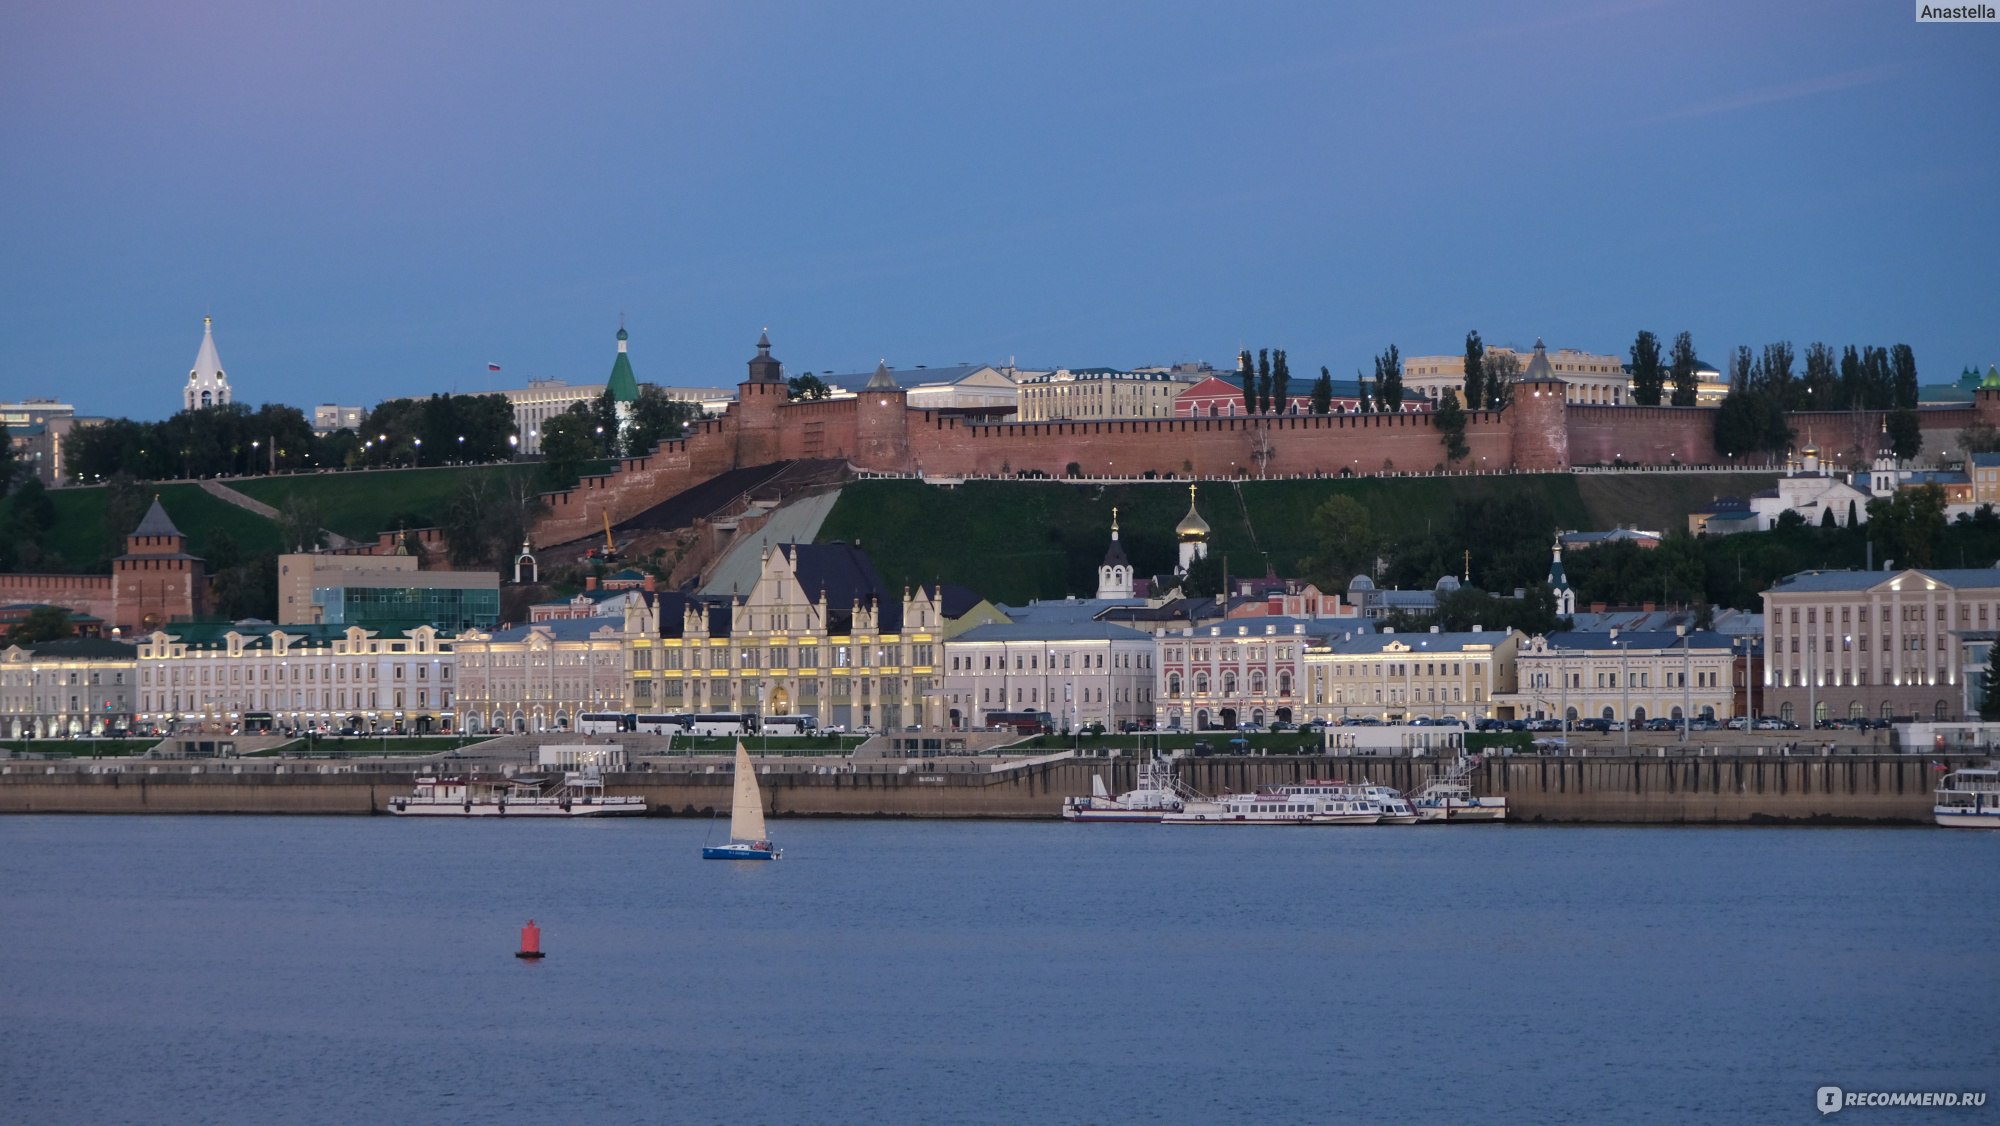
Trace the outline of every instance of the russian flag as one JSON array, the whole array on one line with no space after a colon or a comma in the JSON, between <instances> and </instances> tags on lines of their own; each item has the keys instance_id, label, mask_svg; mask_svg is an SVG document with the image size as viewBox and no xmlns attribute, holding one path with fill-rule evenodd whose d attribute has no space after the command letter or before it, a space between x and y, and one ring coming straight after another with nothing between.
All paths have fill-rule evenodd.
<instances>
[{"instance_id":1,"label":"russian flag","mask_svg":"<svg viewBox=\"0 0 2000 1126\"><path fill-rule=\"evenodd\" d=\"M490 362L486 365L489 372L499 372L502 370L499 364Z\"/></svg>"}]
</instances>

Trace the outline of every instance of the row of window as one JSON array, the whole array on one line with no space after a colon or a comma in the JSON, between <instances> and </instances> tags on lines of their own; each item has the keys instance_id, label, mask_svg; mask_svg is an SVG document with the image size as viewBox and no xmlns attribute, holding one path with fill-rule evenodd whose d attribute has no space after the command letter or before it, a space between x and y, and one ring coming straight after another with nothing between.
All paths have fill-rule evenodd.
<instances>
[{"instance_id":1,"label":"row of window","mask_svg":"<svg viewBox=\"0 0 2000 1126\"><path fill-rule=\"evenodd\" d=\"M351 666L344 664L334 664L325 678L320 677L320 666L302 663L278 667L275 678L271 665L255 666L247 670L239 665L229 667L226 680L222 669L204 665L192 667L176 664L160 667L141 666L139 680L141 686L177 684L235 684L285 682L313 682L323 679L336 683L348 681L377 681L380 666L373 664L355 664ZM406 665L390 665L393 681L406 680ZM430 664L415 664L414 680L427 680ZM448 664L440 664L440 680L451 681L452 666Z\"/></svg>"},{"instance_id":2,"label":"row of window","mask_svg":"<svg viewBox=\"0 0 2000 1126\"><path fill-rule=\"evenodd\" d=\"M1931 603L1928 615L1924 604L1895 607L1882 607L1881 620L1886 623L1890 620L1891 608L1897 611L1895 619L1904 622L1947 621L1947 606L1943 603ZM1852 624L1866 625L1869 620L1869 605L1839 607L1839 623L1844 626L1850 624L1850 611L1853 615ZM1959 625L1964 626L1973 624L1975 604L1961 601L1958 605ZM1785 621L1794 626L1801 624L1801 607L1791 607L1780 611ZM1976 621L1982 627L1989 622L1989 603L1978 603L1976 607ZM1803 621L1807 624L1820 623L1819 607L1804 607ZM1826 624L1833 624L1833 607L1826 607ZM1996 617L2000 617L2000 610L1995 610Z\"/></svg>"}]
</instances>

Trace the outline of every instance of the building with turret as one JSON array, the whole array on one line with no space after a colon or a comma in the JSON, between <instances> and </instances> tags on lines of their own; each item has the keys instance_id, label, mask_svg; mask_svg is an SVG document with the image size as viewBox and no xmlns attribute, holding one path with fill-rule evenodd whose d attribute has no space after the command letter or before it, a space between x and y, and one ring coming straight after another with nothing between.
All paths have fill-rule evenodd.
<instances>
[{"instance_id":1,"label":"building with turret","mask_svg":"<svg viewBox=\"0 0 2000 1126\"><path fill-rule=\"evenodd\" d=\"M1209 524L1199 514L1196 503L1197 486L1191 483L1188 488L1190 499L1190 509L1176 527L1176 536L1179 547L1176 573L1185 578L1195 561L1205 559L1208 553L1208 541L1211 529Z\"/></svg>"},{"instance_id":2,"label":"building with turret","mask_svg":"<svg viewBox=\"0 0 2000 1126\"><path fill-rule=\"evenodd\" d=\"M1099 579L1096 597L1100 599L1127 599L1135 597L1136 581L1134 569L1125 553L1119 538L1117 510L1114 506L1112 511L1111 540L1105 556L1099 568Z\"/></svg>"},{"instance_id":3,"label":"building with turret","mask_svg":"<svg viewBox=\"0 0 2000 1126\"><path fill-rule=\"evenodd\" d=\"M621 324L616 337L616 353L613 368L605 386L612 397L621 450L630 433L634 422L634 411L638 396L638 387L628 355L628 333Z\"/></svg>"},{"instance_id":4,"label":"building with turret","mask_svg":"<svg viewBox=\"0 0 2000 1126\"><path fill-rule=\"evenodd\" d=\"M1553 547L1553 559L1548 578L1548 584L1554 596L1555 612L1558 617L1570 617L1574 615L1576 598L1575 592L1568 582L1562 558L1562 541L1558 536Z\"/></svg>"},{"instance_id":5,"label":"building with turret","mask_svg":"<svg viewBox=\"0 0 2000 1126\"><path fill-rule=\"evenodd\" d=\"M189 373L183 396L183 409L192 410L227 404L232 401L232 392L220 362L212 331L212 318L204 316L204 335L194 364Z\"/></svg>"}]
</instances>

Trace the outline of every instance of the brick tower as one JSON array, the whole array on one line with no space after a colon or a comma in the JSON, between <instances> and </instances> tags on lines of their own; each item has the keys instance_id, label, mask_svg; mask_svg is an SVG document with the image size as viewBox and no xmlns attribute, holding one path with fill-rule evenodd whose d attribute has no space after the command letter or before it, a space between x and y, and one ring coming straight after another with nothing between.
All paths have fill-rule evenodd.
<instances>
[{"instance_id":1,"label":"brick tower","mask_svg":"<svg viewBox=\"0 0 2000 1126\"><path fill-rule=\"evenodd\" d=\"M1548 360L1543 342L1537 338L1530 362L1514 385L1511 400L1506 412L1512 433L1513 466L1520 471L1561 471L1569 468L1569 456L1566 405L1567 384L1555 373Z\"/></svg>"},{"instance_id":2,"label":"brick tower","mask_svg":"<svg viewBox=\"0 0 2000 1126\"><path fill-rule=\"evenodd\" d=\"M185 553L186 539L166 514L157 496L139 525L126 538L126 553L113 560L114 623L121 628L143 632L158 628L173 620L195 618L205 609L206 580L204 560Z\"/></svg>"},{"instance_id":3,"label":"brick tower","mask_svg":"<svg viewBox=\"0 0 2000 1126\"><path fill-rule=\"evenodd\" d=\"M907 424L907 394L895 381L884 360L858 395L857 446L856 464L861 468L880 471L901 472L911 469Z\"/></svg>"},{"instance_id":4,"label":"brick tower","mask_svg":"<svg viewBox=\"0 0 2000 1126\"><path fill-rule=\"evenodd\" d=\"M767 329L759 337L756 356L748 362L748 378L739 385L738 401L732 413L736 439L736 463L737 467L770 464L784 457L779 417L780 408L788 401L788 387L780 362L771 356Z\"/></svg>"}]
</instances>

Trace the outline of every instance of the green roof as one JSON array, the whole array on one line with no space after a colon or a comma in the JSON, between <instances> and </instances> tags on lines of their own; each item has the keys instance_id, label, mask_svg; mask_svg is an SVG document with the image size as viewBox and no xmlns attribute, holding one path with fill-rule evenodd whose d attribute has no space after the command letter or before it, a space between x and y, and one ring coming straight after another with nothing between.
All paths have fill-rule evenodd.
<instances>
[{"instance_id":1,"label":"green roof","mask_svg":"<svg viewBox=\"0 0 2000 1126\"><path fill-rule=\"evenodd\" d=\"M612 371L606 385L615 402L635 403L638 396L638 388L626 349L627 333L622 327L617 334L618 348Z\"/></svg>"}]
</instances>

